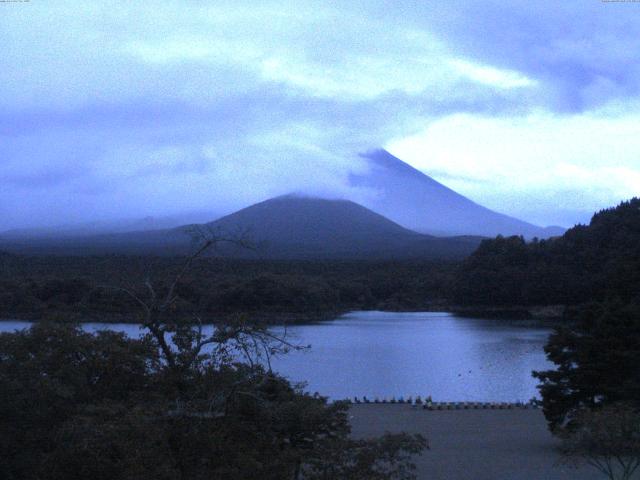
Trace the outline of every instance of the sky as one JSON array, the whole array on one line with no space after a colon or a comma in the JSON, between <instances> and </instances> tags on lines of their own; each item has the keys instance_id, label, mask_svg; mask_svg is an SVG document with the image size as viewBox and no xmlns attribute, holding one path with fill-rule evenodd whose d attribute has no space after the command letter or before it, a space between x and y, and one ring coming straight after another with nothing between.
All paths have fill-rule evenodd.
<instances>
[{"instance_id":1,"label":"sky","mask_svg":"<svg viewBox=\"0 0 640 480\"><path fill-rule=\"evenodd\" d=\"M189 211L226 212L273 196L294 191L337 197L358 197L348 182L350 172L367 169L358 153L382 147L439 181L487 207L539 224L568 226L588 220L593 212L640 194L640 3L593 0L555 0L327 1L213 1L77 2L32 0L25 2L0 2L0 230L113 219L171 215Z\"/></svg>"}]
</instances>

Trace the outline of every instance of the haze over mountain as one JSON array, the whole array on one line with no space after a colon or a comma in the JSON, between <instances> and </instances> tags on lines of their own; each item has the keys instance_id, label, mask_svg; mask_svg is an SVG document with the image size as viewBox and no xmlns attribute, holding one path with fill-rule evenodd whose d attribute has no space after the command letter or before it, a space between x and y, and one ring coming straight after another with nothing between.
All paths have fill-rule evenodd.
<instances>
[{"instance_id":1,"label":"haze over mountain","mask_svg":"<svg viewBox=\"0 0 640 480\"><path fill-rule=\"evenodd\" d=\"M352 188L333 194L329 191L315 196L328 195L353 200L408 229L436 236L480 235L492 237L498 235L522 235L526 238L545 238L562 234L566 230L560 227L540 227L488 209L461 195L380 148L361 155L367 169L349 175L349 183ZM210 213L196 211L183 214L108 221L94 221L85 223L48 227L13 230L0 233L0 237L7 239L50 238L68 238L153 230L168 229L194 223L207 223L230 211L219 205L211 205Z\"/></svg>"},{"instance_id":2,"label":"haze over mountain","mask_svg":"<svg viewBox=\"0 0 640 480\"><path fill-rule=\"evenodd\" d=\"M302 259L325 258L363 259L368 258L461 258L474 251L481 239L475 237L439 238L411 231L364 207L348 200L332 200L288 195L271 199L248 207L210 223L199 225L188 225L172 229L133 232L116 234L14 241L10 239L0 240L0 248L16 252L33 253L82 254L125 253L130 254L177 254L187 252L193 245L192 231L199 229L228 237L243 237L256 246L252 251L230 246L222 246L218 253L225 256L260 258Z\"/></svg>"},{"instance_id":3,"label":"haze over mountain","mask_svg":"<svg viewBox=\"0 0 640 480\"><path fill-rule=\"evenodd\" d=\"M157 217L149 216L142 218L135 218L106 221L95 220L91 222L49 226L48 227L15 229L0 232L0 238L18 240L23 239L54 238L58 239L119 233L168 229L187 224L208 222L213 218L219 218L222 214L209 212L188 212L183 214Z\"/></svg>"},{"instance_id":4,"label":"haze over mountain","mask_svg":"<svg viewBox=\"0 0 640 480\"><path fill-rule=\"evenodd\" d=\"M361 156L367 161L369 169L367 173L351 175L350 181L353 186L371 188L375 194L362 201L363 205L410 229L435 235L477 235L494 237L499 234L506 235L522 235L527 238L545 238L562 234L565 229L558 227L543 228L491 210L476 203L452 190L392 155L385 150L374 150Z\"/></svg>"}]
</instances>

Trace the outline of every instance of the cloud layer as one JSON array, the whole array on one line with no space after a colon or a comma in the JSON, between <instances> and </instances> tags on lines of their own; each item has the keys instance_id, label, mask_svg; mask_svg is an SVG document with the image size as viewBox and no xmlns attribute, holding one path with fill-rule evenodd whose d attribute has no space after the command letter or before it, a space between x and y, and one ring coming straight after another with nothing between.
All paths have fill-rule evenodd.
<instances>
[{"instance_id":1,"label":"cloud layer","mask_svg":"<svg viewBox=\"0 0 640 480\"><path fill-rule=\"evenodd\" d=\"M198 2L194 1L128 2L116 5L111 2L32 2L3 5L0 17L0 85L0 229L91 220L169 214L192 210L224 211L292 190L358 198L348 184L348 172L364 168L356 153L383 146L449 186L492 208L542 224L557 223L568 225L585 218L587 212L640 193L640 145L637 125L640 114L640 50L632 48L640 28L640 6L633 3L452 1L444 2Z\"/></svg>"}]
</instances>

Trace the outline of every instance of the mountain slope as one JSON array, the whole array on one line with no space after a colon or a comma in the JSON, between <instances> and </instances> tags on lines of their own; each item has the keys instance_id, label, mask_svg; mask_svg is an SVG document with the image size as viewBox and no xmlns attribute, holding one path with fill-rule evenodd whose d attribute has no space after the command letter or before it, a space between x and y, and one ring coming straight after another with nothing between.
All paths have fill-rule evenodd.
<instances>
[{"instance_id":1,"label":"mountain slope","mask_svg":"<svg viewBox=\"0 0 640 480\"><path fill-rule=\"evenodd\" d=\"M397 158L384 150L377 150L362 155L368 164L369 170L366 174L352 175L350 179L352 185L373 189L377 195L362 203L367 207L412 230L438 235L480 235L484 236L509 235L522 235L528 238L536 237L543 238L562 234L564 230L560 227L543 228L493 211L474 202L443 185Z\"/></svg>"},{"instance_id":2,"label":"mountain slope","mask_svg":"<svg viewBox=\"0 0 640 480\"><path fill-rule=\"evenodd\" d=\"M468 255L480 244L480 239L471 237L451 238L438 238L413 232L362 206L348 200L331 200L290 196L282 196L253 205L211 223L200 225L188 225L169 230L142 231L107 235L58 239L36 239L15 243L0 240L0 248L23 253L88 254L118 253L171 255L187 253L193 245L191 231L198 229L230 237L241 236L256 246L252 251L232 246L222 246L216 253L225 256L257 258L298 259L344 259L431 258L435 259L460 258Z\"/></svg>"},{"instance_id":3,"label":"mountain slope","mask_svg":"<svg viewBox=\"0 0 640 480\"><path fill-rule=\"evenodd\" d=\"M30 228L13 229L0 232L0 238L15 241L34 239L59 239L72 238L123 233L137 231L165 230L178 227L189 223L204 222L213 218L217 218L223 216L218 213L198 211L194 211L186 213L168 216L121 219L104 221L98 221Z\"/></svg>"},{"instance_id":4,"label":"mountain slope","mask_svg":"<svg viewBox=\"0 0 640 480\"><path fill-rule=\"evenodd\" d=\"M346 200L331 200L287 195L268 200L251 206L209 224L211 230L225 232L248 232L249 237L259 243L258 255L285 258L352 258L375 257L459 257L469 254L480 240L464 238L440 239L411 231L360 205Z\"/></svg>"}]
</instances>

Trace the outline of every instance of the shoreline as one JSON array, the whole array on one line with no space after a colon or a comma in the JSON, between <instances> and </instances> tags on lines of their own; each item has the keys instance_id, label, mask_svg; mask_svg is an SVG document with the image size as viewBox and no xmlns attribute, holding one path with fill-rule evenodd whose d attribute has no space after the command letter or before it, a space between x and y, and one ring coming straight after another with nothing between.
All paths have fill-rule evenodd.
<instances>
[{"instance_id":1,"label":"shoreline","mask_svg":"<svg viewBox=\"0 0 640 480\"><path fill-rule=\"evenodd\" d=\"M203 319L203 324L214 324L213 319L220 319L244 316L269 325L295 325L314 324L335 319L349 312L349 310L344 311L308 312L303 313L289 312L224 312L207 314ZM137 325L142 322L133 315L74 312L57 312L47 317L38 314L16 313L3 314L0 318L0 322L17 321L35 323L49 321L56 321L84 323L123 324ZM186 322L192 324L196 325L196 322ZM60 321L59 317L66 317Z\"/></svg>"},{"instance_id":2,"label":"shoreline","mask_svg":"<svg viewBox=\"0 0 640 480\"><path fill-rule=\"evenodd\" d=\"M314 324L334 320L348 313L364 311L397 312L401 313L438 312L479 319L498 321L521 326L529 326L552 327L562 323L565 306L519 306L515 307L435 305L431 304L427 306L411 308L404 308L395 306L391 308L371 307L357 308L339 308L325 311L303 312L268 312L236 311L208 313L203 319L204 323L215 323L211 319L229 318L233 317L244 316L268 325L297 325ZM117 313L95 312L58 311L56 312L9 312L0 316L0 322L9 321L23 321L28 322L55 321L62 317L64 322L97 323L110 323L137 324L141 322L133 315Z\"/></svg>"}]
</instances>

